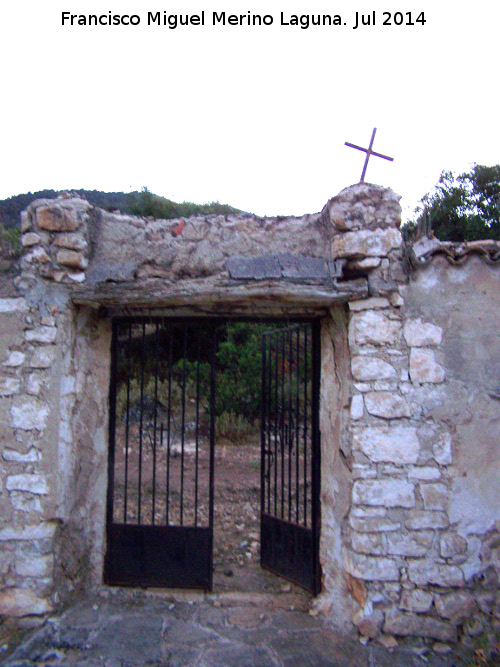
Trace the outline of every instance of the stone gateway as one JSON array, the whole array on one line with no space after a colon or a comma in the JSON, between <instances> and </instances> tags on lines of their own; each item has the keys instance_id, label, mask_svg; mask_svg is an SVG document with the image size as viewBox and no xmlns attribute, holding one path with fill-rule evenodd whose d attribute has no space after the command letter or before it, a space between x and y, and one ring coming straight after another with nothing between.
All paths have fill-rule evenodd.
<instances>
[{"instance_id":1,"label":"stone gateway","mask_svg":"<svg viewBox=\"0 0 500 667\"><path fill-rule=\"evenodd\" d=\"M308 318L319 322L320 533L319 538L320 592L315 604L345 633L357 631L365 637L416 636L447 643L500 630L500 243L478 242L458 246L424 238L407 248L401 234L399 197L383 187L360 183L332 198L320 213L296 218L261 218L246 214L170 220L147 219L105 212L74 196L34 201L22 215L23 254L18 266L0 274L0 615L18 617L48 614L86 590L102 588L106 534L112 324L119 317L247 317Z\"/></svg>"}]
</instances>

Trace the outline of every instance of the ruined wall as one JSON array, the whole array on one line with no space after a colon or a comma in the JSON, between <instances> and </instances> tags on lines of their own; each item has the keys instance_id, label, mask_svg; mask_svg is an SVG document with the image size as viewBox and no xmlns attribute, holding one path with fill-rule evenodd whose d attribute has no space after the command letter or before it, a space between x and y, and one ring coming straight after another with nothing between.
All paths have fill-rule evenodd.
<instances>
[{"instance_id":1,"label":"ruined wall","mask_svg":"<svg viewBox=\"0 0 500 667\"><path fill-rule=\"evenodd\" d=\"M397 195L376 185L358 184L331 199L321 213L299 218L259 218L251 215L198 217L172 221L143 219L102 212L74 197L34 202L22 216L24 253L17 276L0 281L0 430L2 453L0 472L0 615L43 614L87 587L101 585L104 540L111 315L131 313L195 314L314 315L321 317L322 362L321 383L322 516L320 554L323 577L322 607L346 632L355 625L366 638L414 635L450 642L498 629L499 524L500 520L499 471L500 244L456 248L423 238L408 255L399 230L400 212Z\"/></svg>"}]
</instances>

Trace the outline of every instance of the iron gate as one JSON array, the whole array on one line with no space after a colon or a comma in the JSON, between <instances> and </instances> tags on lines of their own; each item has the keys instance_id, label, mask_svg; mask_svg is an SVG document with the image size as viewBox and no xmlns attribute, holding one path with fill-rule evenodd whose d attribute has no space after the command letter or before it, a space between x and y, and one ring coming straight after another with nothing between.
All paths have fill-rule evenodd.
<instances>
[{"instance_id":1,"label":"iron gate","mask_svg":"<svg viewBox=\"0 0 500 667\"><path fill-rule=\"evenodd\" d=\"M319 503L320 460L319 433L319 326L317 322L307 322L271 330L262 335L262 362L261 461L261 565L316 594L320 591L319 545L320 516Z\"/></svg>"},{"instance_id":2,"label":"iron gate","mask_svg":"<svg viewBox=\"0 0 500 667\"><path fill-rule=\"evenodd\" d=\"M112 359L110 399L110 437L107 515L107 546L104 577L107 584L118 585L199 588L211 590L212 582L215 363L216 345L215 325L206 320L203 327L188 320L121 318L113 321Z\"/></svg>"}]
</instances>

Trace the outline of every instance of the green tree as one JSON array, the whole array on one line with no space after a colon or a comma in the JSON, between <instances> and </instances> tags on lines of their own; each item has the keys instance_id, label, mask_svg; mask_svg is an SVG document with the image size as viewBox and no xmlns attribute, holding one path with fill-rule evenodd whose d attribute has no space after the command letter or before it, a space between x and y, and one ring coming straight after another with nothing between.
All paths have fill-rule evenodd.
<instances>
[{"instance_id":1,"label":"green tree","mask_svg":"<svg viewBox=\"0 0 500 667\"><path fill-rule=\"evenodd\" d=\"M416 210L417 218L405 225L404 231L406 240L412 240L429 231L430 226L435 237L442 241L460 242L484 239L500 239L500 165L488 166L475 164L470 171L457 175L450 171L443 171L433 192L425 194Z\"/></svg>"}]
</instances>

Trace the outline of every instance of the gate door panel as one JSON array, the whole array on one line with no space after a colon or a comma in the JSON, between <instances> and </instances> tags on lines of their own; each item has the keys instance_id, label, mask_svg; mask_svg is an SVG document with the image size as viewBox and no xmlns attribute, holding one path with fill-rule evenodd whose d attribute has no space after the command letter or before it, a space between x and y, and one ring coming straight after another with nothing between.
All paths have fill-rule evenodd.
<instances>
[{"instance_id":1,"label":"gate door panel","mask_svg":"<svg viewBox=\"0 0 500 667\"><path fill-rule=\"evenodd\" d=\"M319 427L319 326L315 321L267 331L262 337L263 375L262 379L261 460L261 566L290 580L315 594L320 590L319 548L319 474L320 470Z\"/></svg>"},{"instance_id":2,"label":"gate door panel","mask_svg":"<svg viewBox=\"0 0 500 667\"><path fill-rule=\"evenodd\" d=\"M215 328L211 323L172 319L123 319L114 320L110 404L110 440L107 521L107 548L104 577L107 584L116 585L200 588L210 591L212 583L214 430L215 360Z\"/></svg>"}]
</instances>

